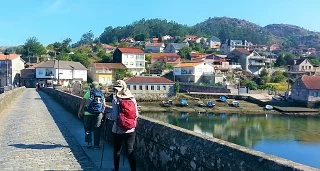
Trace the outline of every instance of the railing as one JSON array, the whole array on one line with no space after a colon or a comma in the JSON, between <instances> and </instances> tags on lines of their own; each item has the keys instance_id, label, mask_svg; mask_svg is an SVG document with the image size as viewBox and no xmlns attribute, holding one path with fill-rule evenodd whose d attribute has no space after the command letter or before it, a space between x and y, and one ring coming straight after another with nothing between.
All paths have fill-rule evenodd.
<instances>
[{"instance_id":1,"label":"railing","mask_svg":"<svg viewBox=\"0 0 320 171\"><path fill-rule=\"evenodd\" d=\"M248 58L251 59L262 60L266 58L263 56L252 56Z\"/></svg>"},{"instance_id":2,"label":"railing","mask_svg":"<svg viewBox=\"0 0 320 171\"><path fill-rule=\"evenodd\" d=\"M253 62L248 65L255 66L265 66L265 63L261 63Z\"/></svg>"}]
</instances>

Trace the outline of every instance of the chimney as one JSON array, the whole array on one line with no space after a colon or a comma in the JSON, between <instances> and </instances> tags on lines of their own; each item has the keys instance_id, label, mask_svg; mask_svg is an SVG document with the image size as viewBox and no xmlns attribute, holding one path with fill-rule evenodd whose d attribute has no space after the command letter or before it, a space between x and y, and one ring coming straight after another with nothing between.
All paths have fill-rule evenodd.
<instances>
[{"instance_id":1,"label":"chimney","mask_svg":"<svg viewBox=\"0 0 320 171\"><path fill-rule=\"evenodd\" d=\"M294 61L294 65L296 65L297 60L292 60Z\"/></svg>"}]
</instances>

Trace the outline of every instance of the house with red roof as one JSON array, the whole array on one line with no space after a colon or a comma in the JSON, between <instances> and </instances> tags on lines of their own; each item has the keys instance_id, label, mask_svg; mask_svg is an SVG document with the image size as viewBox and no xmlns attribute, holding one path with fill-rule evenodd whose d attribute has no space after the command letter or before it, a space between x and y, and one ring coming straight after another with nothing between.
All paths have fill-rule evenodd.
<instances>
[{"instance_id":1,"label":"house with red roof","mask_svg":"<svg viewBox=\"0 0 320 171\"><path fill-rule=\"evenodd\" d=\"M163 100L174 95L174 82L168 79L163 77L153 76L135 76L124 80L127 84L128 87L137 100L142 100L140 99L147 100Z\"/></svg>"},{"instance_id":2,"label":"house with red roof","mask_svg":"<svg viewBox=\"0 0 320 171\"><path fill-rule=\"evenodd\" d=\"M164 43L147 43L145 46L144 52L145 51L147 53L161 53L163 52L165 47Z\"/></svg>"},{"instance_id":3,"label":"house with red roof","mask_svg":"<svg viewBox=\"0 0 320 171\"><path fill-rule=\"evenodd\" d=\"M291 96L293 100L306 104L306 106L311 107L319 107L320 105L320 76L308 76L304 75L293 84L291 90Z\"/></svg>"},{"instance_id":4,"label":"house with red roof","mask_svg":"<svg viewBox=\"0 0 320 171\"><path fill-rule=\"evenodd\" d=\"M111 53L115 51L116 47L106 44L102 44L102 47L106 53Z\"/></svg>"},{"instance_id":5,"label":"house with red roof","mask_svg":"<svg viewBox=\"0 0 320 171\"><path fill-rule=\"evenodd\" d=\"M10 54L6 55L4 54L0 54L0 87L6 86L9 85L13 85L20 86L20 81L21 69L22 71L25 67L24 66L24 62L21 58L21 55L17 54Z\"/></svg>"},{"instance_id":6,"label":"house with red roof","mask_svg":"<svg viewBox=\"0 0 320 171\"><path fill-rule=\"evenodd\" d=\"M151 56L151 64L158 63L170 64L175 65L179 63L180 63L181 59L181 58L178 54L174 53L152 53L148 54Z\"/></svg>"},{"instance_id":7,"label":"house with red roof","mask_svg":"<svg viewBox=\"0 0 320 171\"><path fill-rule=\"evenodd\" d=\"M122 63L128 70L131 74L136 75L141 75L144 71L145 73L145 52L138 48L117 48L113 54L113 63Z\"/></svg>"},{"instance_id":8,"label":"house with red roof","mask_svg":"<svg viewBox=\"0 0 320 171\"><path fill-rule=\"evenodd\" d=\"M112 85L116 78L116 74L117 69L126 69L126 67L121 63L93 63L88 66L88 76L93 80L91 81L96 81L103 85Z\"/></svg>"},{"instance_id":9,"label":"house with red roof","mask_svg":"<svg viewBox=\"0 0 320 171\"><path fill-rule=\"evenodd\" d=\"M260 74L260 73L265 66L265 56L261 56L260 54L255 51L248 51L247 49L243 48L236 48L229 54L228 55L228 59L229 59L231 63L238 63L241 65L242 69L256 75Z\"/></svg>"}]
</instances>

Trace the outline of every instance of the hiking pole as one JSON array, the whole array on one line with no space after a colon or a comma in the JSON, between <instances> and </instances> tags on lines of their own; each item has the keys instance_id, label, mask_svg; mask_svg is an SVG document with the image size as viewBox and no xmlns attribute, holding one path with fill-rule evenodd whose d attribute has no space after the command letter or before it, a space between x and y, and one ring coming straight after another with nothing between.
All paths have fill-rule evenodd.
<instances>
[{"instance_id":1,"label":"hiking pole","mask_svg":"<svg viewBox=\"0 0 320 171\"><path fill-rule=\"evenodd\" d=\"M104 137L106 142L107 132L107 124L106 126L107 122L108 117L107 119L105 115L104 118L105 116L104 127ZM100 165L100 171L102 168L102 164L104 156L104 149L105 143L103 140L102 151Z\"/></svg>"}]
</instances>

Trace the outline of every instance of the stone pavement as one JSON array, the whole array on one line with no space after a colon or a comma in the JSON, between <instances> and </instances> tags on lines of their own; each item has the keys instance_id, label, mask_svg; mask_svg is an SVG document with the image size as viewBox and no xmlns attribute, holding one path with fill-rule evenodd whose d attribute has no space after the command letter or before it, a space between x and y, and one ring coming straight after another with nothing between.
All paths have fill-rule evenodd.
<instances>
[{"instance_id":1,"label":"stone pavement","mask_svg":"<svg viewBox=\"0 0 320 171\"><path fill-rule=\"evenodd\" d=\"M85 149L83 125L81 121L74 115L70 113L49 96L42 92L38 92L34 89L26 89L22 94L10 107L0 114L0 166L1 170L98 170L100 166L101 150ZM103 163L103 170L112 170L112 149L109 145L105 144L104 158ZM123 167L121 158L120 170L130 170L127 161Z\"/></svg>"}]
</instances>

